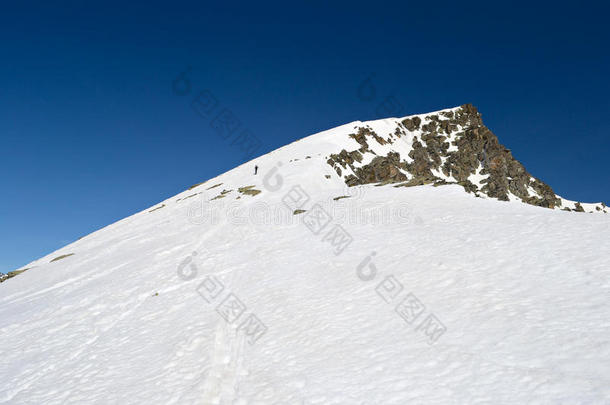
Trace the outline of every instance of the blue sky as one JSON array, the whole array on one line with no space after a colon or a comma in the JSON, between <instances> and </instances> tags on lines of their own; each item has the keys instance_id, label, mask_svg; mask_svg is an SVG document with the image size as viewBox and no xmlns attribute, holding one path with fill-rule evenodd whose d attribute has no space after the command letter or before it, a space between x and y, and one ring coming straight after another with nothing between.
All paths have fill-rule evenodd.
<instances>
[{"instance_id":1,"label":"blue sky","mask_svg":"<svg viewBox=\"0 0 610 405\"><path fill-rule=\"evenodd\" d=\"M351 121L380 118L379 104L391 97L401 106L401 115L427 112L470 102L478 107L485 122L531 173L547 182L563 197L589 202L610 201L607 160L610 143L609 96L608 5L588 3L586 9L554 3L533 2L497 4L469 2L434 3L424 2L317 2L297 3L205 3L105 2L94 7L75 2L20 2L2 7L0 26L0 271L8 272L100 228L146 208L197 183L244 163L244 154L214 133L208 122L189 108L190 96L178 96L172 90L172 81L188 67L193 92L208 89L222 107L227 108L261 141L260 155L307 135ZM376 91L372 101L358 97L358 87L369 77Z\"/></svg>"}]
</instances>

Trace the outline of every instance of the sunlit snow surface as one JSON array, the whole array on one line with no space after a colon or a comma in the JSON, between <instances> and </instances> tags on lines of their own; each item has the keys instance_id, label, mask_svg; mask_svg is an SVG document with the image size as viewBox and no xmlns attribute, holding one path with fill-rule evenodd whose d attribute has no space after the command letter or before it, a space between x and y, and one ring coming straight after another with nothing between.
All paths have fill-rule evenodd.
<instances>
[{"instance_id":1,"label":"sunlit snow surface","mask_svg":"<svg viewBox=\"0 0 610 405\"><path fill-rule=\"evenodd\" d=\"M557 211L519 203L477 198L457 186L398 188L374 185L348 189L326 161L328 153L359 146L355 141L336 135L354 127L354 123L296 142L107 227L30 264L30 270L0 285L0 403L21 404L89 403L206 404L278 404L543 403L610 403L610 216ZM246 306L239 318L229 323L215 310L230 293ZM255 342L237 326L253 314L267 327ZM351 240L339 254L326 235L339 224ZM208 303L198 291L203 281L217 280L224 288ZM396 309L407 297L416 298L422 307L405 320ZM312 213L317 202L330 219L322 230L312 225ZM430 338L422 324L432 316L446 328ZM190 277L179 272L179 266L190 258L197 272ZM306 194L300 215L293 215L296 191ZM239 193L238 188L253 185L262 192L255 196ZM75 255L50 263L52 258L71 253ZM223 190L232 190L214 201Z\"/></svg>"}]
</instances>

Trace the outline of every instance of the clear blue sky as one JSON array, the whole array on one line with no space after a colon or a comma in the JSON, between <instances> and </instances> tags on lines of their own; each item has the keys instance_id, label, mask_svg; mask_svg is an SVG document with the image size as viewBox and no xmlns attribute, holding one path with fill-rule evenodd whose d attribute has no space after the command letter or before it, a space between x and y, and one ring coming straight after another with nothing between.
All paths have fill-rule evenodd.
<instances>
[{"instance_id":1,"label":"clear blue sky","mask_svg":"<svg viewBox=\"0 0 610 405\"><path fill-rule=\"evenodd\" d=\"M136 4L129 2L100 2L98 6L86 6L78 2L15 2L2 4L0 20L0 271L11 271L78 238L184 190L188 186L231 169L244 161L244 154L214 133L209 124L189 107L189 97L172 93L172 80L189 65L193 91L208 89L261 143L260 155L307 135L354 120L380 119L377 106L390 95L402 105L402 115L425 112L470 102L481 110L485 122L531 173L549 183L560 195L571 199L610 202L610 185L608 180L610 67L608 6L530 2L452 2L448 3L368 2L241 3L229 2L158 3L149 1ZM358 86L371 75L376 91L373 101L358 98Z\"/></svg>"}]
</instances>

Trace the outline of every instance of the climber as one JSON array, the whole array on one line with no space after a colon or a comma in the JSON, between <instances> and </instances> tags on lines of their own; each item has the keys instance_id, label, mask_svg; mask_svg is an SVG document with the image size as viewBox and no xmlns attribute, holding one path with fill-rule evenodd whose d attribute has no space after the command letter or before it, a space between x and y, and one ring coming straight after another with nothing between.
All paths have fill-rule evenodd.
<instances>
[{"instance_id":1,"label":"climber","mask_svg":"<svg viewBox=\"0 0 610 405\"><path fill-rule=\"evenodd\" d=\"M256 165L255 164L254 174L256 175L258 170L258 166Z\"/></svg>"}]
</instances>

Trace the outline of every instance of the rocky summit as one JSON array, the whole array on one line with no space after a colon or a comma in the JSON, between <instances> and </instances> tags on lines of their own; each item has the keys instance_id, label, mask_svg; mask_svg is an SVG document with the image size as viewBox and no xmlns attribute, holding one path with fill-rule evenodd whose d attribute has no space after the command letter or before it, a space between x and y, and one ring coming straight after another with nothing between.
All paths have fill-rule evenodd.
<instances>
[{"instance_id":1,"label":"rocky summit","mask_svg":"<svg viewBox=\"0 0 610 405\"><path fill-rule=\"evenodd\" d=\"M395 187L406 187L427 184L440 185L459 184L468 192L478 196L488 196L502 201L519 200L528 204L549 208L583 212L608 212L604 203L586 204L566 200L556 195L551 186L530 174L526 169L484 124L476 107L468 103L459 107L434 113L411 116L403 119L380 120L388 124L381 131L369 125L378 121L355 126L350 136L360 145L357 149L344 149L329 156L327 162L349 186L373 183L389 184L394 183ZM379 146L386 146L385 153L380 154L377 150Z\"/></svg>"}]
</instances>

